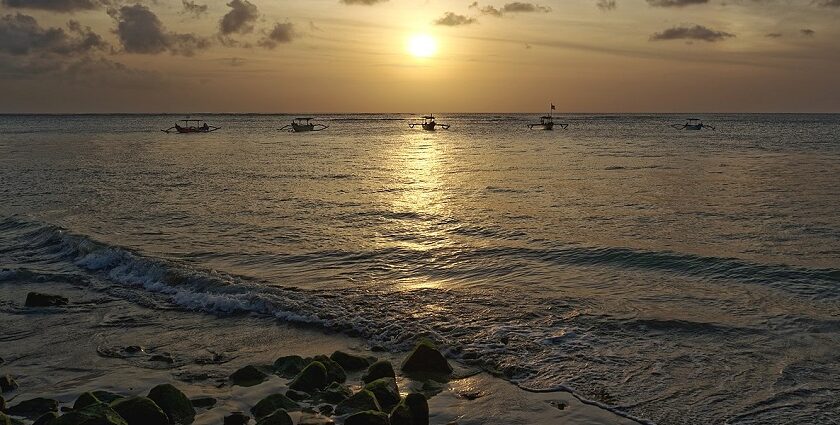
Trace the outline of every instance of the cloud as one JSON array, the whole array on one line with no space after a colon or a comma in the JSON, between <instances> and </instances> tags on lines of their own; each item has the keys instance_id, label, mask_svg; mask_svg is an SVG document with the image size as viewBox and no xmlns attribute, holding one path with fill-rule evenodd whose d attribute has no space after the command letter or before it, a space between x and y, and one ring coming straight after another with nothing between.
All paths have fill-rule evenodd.
<instances>
[{"instance_id":1,"label":"cloud","mask_svg":"<svg viewBox=\"0 0 840 425\"><path fill-rule=\"evenodd\" d=\"M253 25L259 16L259 12L256 6L247 0L233 0L226 5L232 9L222 17L220 21L220 31L222 35L227 35L235 33L243 34L253 32Z\"/></svg>"},{"instance_id":2,"label":"cloud","mask_svg":"<svg viewBox=\"0 0 840 425\"><path fill-rule=\"evenodd\" d=\"M551 11L551 8L531 3L516 2L508 3L500 8L495 7L490 5L481 7L477 1L475 1L468 7L471 8L478 9L483 14L497 17L501 17L509 13L547 13Z\"/></svg>"},{"instance_id":3,"label":"cloud","mask_svg":"<svg viewBox=\"0 0 840 425\"><path fill-rule=\"evenodd\" d=\"M292 23L276 23L272 30L266 34L266 36L257 43L263 48L274 49L279 43L291 43L296 37L296 32Z\"/></svg>"},{"instance_id":4,"label":"cloud","mask_svg":"<svg viewBox=\"0 0 840 425\"><path fill-rule=\"evenodd\" d=\"M204 4L197 4L196 2L188 0L182 0L183 9L180 14L191 15L195 17L199 17L207 12L208 6Z\"/></svg>"},{"instance_id":5,"label":"cloud","mask_svg":"<svg viewBox=\"0 0 840 425\"><path fill-rule=\"evenodd\" d=\"M649 5L655 7L683 7L691 5L705 4L709 2L709 0L646 0Z\"/></svg>"},{"instance_id":6,"label":"cloud","mask_svg":"<svg viewBox=\"0 0 840 425\"><path fill-rule=\"evenodd\" d=\"M6 7L10 8L31 9L35 9L59 12L71 12L85 10L90 10L99 8L103 5L97 0L2 0L1 4Z\"/></svg>"},{"instance_id":7,"label":"cloud","mask_svg":"<svg viewBox=\"0 0 840 425\"><path fill-rule=\"evenodd\" d=\"M192 34L181 34L167 31L156 15L145 6L138 4L131 6L124 6L114 13L117 24L115 32L124 50L129 53L150 54L157 54L167 51L173 54L191 56L197 51L209 47L209 40Z\"/></svg>"},{"instance_id":8,"label":"cloud","mask_svg":"<svg viewBox=\"0 0 840 425\"><path fill-rule=\"evenodd\" d=\"M803 36L808 37L813 37L816 33L814 30L810 29L801 29L800 32Z\"/></svg>"},{"instance_id":9,"label":"cloud","mask_svg":"<svg viewBox=\"0 0 840 425\"><path fill-rule=\"evenodd\" d=\"M0 52L12 55L26 55L32 53L63 55L73 55L107 48L107 44L102 38L88 27L82 27L77 21L69 21L68 26L68 32L61 28L42 28L34 17L18 13L14 15L10 14L0 17Z\"/></svg>"},{"instance_id":10,"label":"cloud","mask_svg":"<svg viewBox=\"0 0 840 425\"><path fill-rule=\"evenodd\" d=\"M389 0L340 0L340 4L341 3L348 5L364 5L369 6L388 1Z\"/></svg>"},{"instance_id":11,"label":"cloud","mask_svg":"<svg viewBox=\"0 0 840 425\"><path fill-rule=\"evenodd\" d=\"M840 0L821 0L818 4L822 7L839 8L840 8Z\"/></svg>"},{"instance_id":12,"label":"cloud","mask_svg":"<svg viewBox=\"0 0 840 425\"><path fill-rule=\"evenodd\" d=\"M696 40L710 42L717 42L736 36L730 33L710 29L704 26L698 25L688 25L686 26L672 27L661 32L653 34L650 38L651 41L678 40Z\"/></svg>"},{"instance_id":13,"label":"cloud","mask_svg":"<svg viewBox=\"0 0 840 425\"><path fill-rule=\"evenodd\" d=\"M770 38L779 38L783 37L783 34L781 33L769 33L765 35L765 37Z\"/></svg>"},{"instance_id":14,"label":"cloud","mask_svg":"<svg viewBox=\"0 0 840 425\"><path fill-rule=\"evenodd\" d=\"M616 9L617 5L616 0L599 0L596 2L596 6L603 11L608 11Z\"/></svg>"},{"instance_id":15,"label":"cloud","mask_svg":"<svg viewBox=\"0 0 840 425\"><path fill-rule=\"evenodd\" d=\"M456 14L452 12L445 12L444 16L436 20L435 23L436 25L449 26L460 26L472 24L478 21L474 18Z\"/></svg>"}]
</instances>

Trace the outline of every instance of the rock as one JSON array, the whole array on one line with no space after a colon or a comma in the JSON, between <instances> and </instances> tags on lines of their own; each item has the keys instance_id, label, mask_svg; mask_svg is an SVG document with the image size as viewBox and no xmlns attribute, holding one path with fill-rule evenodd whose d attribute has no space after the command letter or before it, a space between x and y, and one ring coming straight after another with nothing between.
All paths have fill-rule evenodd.
<instances>
[{"instance_id":1,"label":"rock","mask_svg":"<svg viewBox=\"0 0 840 425\"><path fill-rule=\"evenodd\" d=\"M233 385L237 385L247 387L259 384L265 381L268 377L268 375L254 366L248 365L234 372L229 378L232 381Z\"/></svg>"},{"instance_id":2,"label":"rock","mask_svg":"<svg viewBox=\"0 0 840 425\"><path fill-rule=\"evenodd\" d=\"M326 367L327 373L327 384L334 382L343 383L346 381L346 371L336 362L324 355L319 355L314 358L314 360L322 363Z\"/></svg>"},{"instance_id":3,"label":"rock","mask_svg":"<svg viewBox=\"0 0 840 425\"><path fill-rule=\"evenodd\" d=\"M409 374L449 375L454 371L442 354L429 342L423 341L418 344L410 355L406 358L401 367L402 371Z\"/></svg>"},{"instance_id":4,"label":"rock","mask_svg":"<svg viewBox=\"0 0 840 425\"><path fill-rule=\"evenodd\" d=\"M91 392L95 397L102 402L110 404L119 399L125 398L121 395L117 394L106 391L100 390Z\"/></svg>"},{"instance_id":5,"label":"rock","mask_svg":"<svg viewBox=\"0 0 840 425\"><path fill-rule=\"evenodd\" d=\"M5 399L1 396L0 397L0 412L5 412L7 408Z\"/></svg>"},{"instance_id":6,"label":"rock","mask_svg":"<svg viewBox=\"0 0 840 425\"><path fill-rule=\"evenodd\" d=\"M301 415L298 425L334 425L335 423L332 419L316 413L312 412L310 413L305 413Z\"/></svg>"},{"instance_id":7,"label":"rock","mask_svg":"<svg viewBox=\"0 0 840 425\"><path fill-rule=\"evenodd\" d=\"M365 357L353 355L342 351L335 351L330 357L330 359L339 364L345 371L357 371L366 369L370 364Z\"/></svg>"},{"instance_id":8,"label":"rock","mask_svg":"<svg viewBox=\"0 0 840 425\"><path fill-rule=\"evenodd\" d=\"M65 297L61 296L34 292L29 292L26 297L25 304L26 307L39 307L62 306L68 304L69 300Z\"/></svg>"},{"instance_id":9,"label":"rock","mask_svg":"<svg viewBox=\"0 0 840 425\"><path fill-rule=\"evenodd\" d=\"M274 412L262 418L257 421L257 425L293 425L293 421L289 415L285 410L279 409Z\"/></svg>"},{"instance_id":10,"label":"rock","mask_svg":"<svg viewBox=\"0 0 840 425\"><path fill-rule=\"evenodd\" d=\"M267 416L279 409L283 409L290 410L299 408L299 404L282 394L273 394L264 398L251 408L251 412L255 417L257 419Z\"/></svg>"},{"instance_id":11,"label":"rock","mask_svg":"<svg viewBox=\"0 0 840 425\"><path fill-rule=\"evenodd\" d=\"M55 400L43 398L39 397L23 401L14 406L7 408L7 414L14 416L21 416L30 419L34 419L48 412L58 412L58 402Z\"/></svg>"},{"instance_id":12,"label":"rock","mask_svg":"<svg viewBox=\"0 0 840 425\"><path fill-rule=\"evenodd\" d=\"M335 414L342 415L372 410L377 411L381 410L380 406L374 394L366 389L362 389L362 390L343 401L338 404L335 409Z\"/></svg>"},{"instance_id":13,"label":"rock","mask_svg":"<svg viewBox=\"0 0 840 425\"><path fill-rule=\"evenodd\" d=\"M381 411L390 412L400 401L400 396L397 384L395 378L381 378L365 385L365 389L373 393L381 407Z\"/></svg>"},{"instance_id":14,"label":"rock","mask_svg":"<svg viewBox=\"0 0 840 425\"><path fill-rule=\"evenodd\" d=\"M78 410L71 411L51 421L49 425L128 425L126 421L116 412L104 403L97 403Z\"/></svg>"},{"instance_id":15,"label":"rock","mask_svg":"<svg viewBox=\"0 0 840 425\"><path fill-rule=\"evenodd\" d=\"M59 416L56 412L47 412L36 419L31 425L48 425ZM2 424L2 421L0 421L0 424Z\"/></svg>"},{"instance_id":16,"label":"rock","mask_svg":"<svg viewBox=\"0 0 840 425\"><path fill-rule=\"evenodd\" d=\"M147 397L156 403L163 411L167 416L170 423L181 424L189 424L193 422L195 415L195 411L189 399L179 390L170 384L161 384L151 389Z\"/></svg>"},{"instance_id":17,"label":"rock","mask_svg":"<svg viewBox=\"0 0 840 425\"><path fill-rule=\"evenodd\" d=\"M289 398L296 401L301 401L309 399L313 398L312 397L311 395L304 392L293 390L289 390L288 389L285 395Z\"/></svg>"},{"instance_id":18,"label":"rock","mask_svg":"<svg viewBox=\"0 0 840 425\"><path fill-rule=\"evenodd\" d=\"M249 423L250 417L246 415L242 412L233 412L229 415L224 417L224 425L245 425Z\"/></svg>"},{"instance_id":19,"label":"rock","mask_svg":"<svg viewBox=\"0 0 840 425\"><path fill-rule=\"evenodd\" d=\"M194 408L212 408L217 402L216 398L210 397L198 397L190 399L190 401Z\"/></svg>"},{"instance_id":20,"label":"rock","mask_svg":"<svg viewBox=\"0 0 840 425\"><path fill-rule=\"evenodd\" d=\"M116 401L111 404L112 409L125 419L128 425L167 425L169 421L167 416L161 408L153 401L147 397L137 396L135 397L123 398Z\"/></svg>"},{"instance_id":21,"label":"rock","mask_svg":"<svg viewBox=\"0 0 840 425\"><path fill-rule=\"evenodd\" d=\"M327 370L323 363L317 361L313 361L302 370L293 380L289 385L290 389L311 393L326 387L327 383Z\"/></svg>"},{"instance_id":22,"label":"rock","mask_svg":"<svg viewBox=\"0 0 840 425\"><path fill-rule=\"evenodd\" d=\"M18 384L11 375L7 374L0 376L0 392L8 392L18 388Z\"/></svg>"},{"instance_id":23,"label":"rock","mask_svg":"<svg viewBox=\"0 0 840 425\"><path fill-rule=\"evenodd\" d=\"M85 392L80 395L76 400L73 406L73 410L78 410L91 405L103 402L97 398L90 392Z\"/></svg>"},{"instance_id":24,"label":"rock","mask_svg":"<svg viewBox=\"0 0 840 425\"><path fill-rule=\"evenodd\" d=\"M401 402L390 412L389 419L390 425L414 425L410 410L408 406Z\"/></svg>"},{"instance_id":25,"label":"rock","mask_svg":"<svg viewBox=\"0 0 840 425\"><path fill-rule=\"evenodd\" d=\"M292 378L299 374L309 362L301 357L299 356L293 355L291 356L286 356L278 358L274 363L274 373L282 377Z\"/></svg>"},{"instance_id":26,"label":"rock","mask_svg":"<svg viewBox=\"0 0 840 425\"><path fill-rule=\"evenodd\" d=\"M4 413L2 412L0 412L0 425L12 425L11 418Z\"/></svg>"},{"instance_id":27,"label":"rock","mask_svg":"<svg viewBox=\"0 0 840 425\"><path fill-rule=\"evenodd\" d=\"M352 395L352 390L348 386L335 382L333 382L324 390L320 393L319 398L322 400L332 404L336 404L346 399Z\"/></svg>"},{"instance_id":28,"label":"rock","mask_svg":"<svg viewBox=\"0 0 840 425\"><path fill-rule=\"evenodd\" d=\"M388 415L378 411L366 411L364 412L359 412L347 417L344 422L344 425L389 425L389 420Z\"/></svg>"},{"instance_id":29,"label":"rock","mask_svg":"<svg viewBox=\"0 0 840 425\"><path fill-rule=\"evenodd\" d=\"M373 363L368 369L366 373L362 377L363 382L366 384L373 381L378 379L387 377L396 378L396 375L392 366L390 362L385 360L381 360Z\"/></svg>"},{"instance_id":30,"label":"rock","mask_svg":"<svg viewBox=\"0 0 840 425\"><path fill-rule=\"evenodd\" d=\"M406 405L409 409L412 417L412 421L414 425L429 425L429 406L426 397L420 393L410 393L403 399L402 403Z\"/></svg>"},{"instance_id":31,"label":"rock","mask_svg":"<svg viewBox=\"0 0 840 425\"><path fill-rule=\"evenodd\" d=\"M331 404L325 404L318 407L318 412L323 415L327 416L331 416L334 412L334 408Z\"/></svg>"}]
</instances>

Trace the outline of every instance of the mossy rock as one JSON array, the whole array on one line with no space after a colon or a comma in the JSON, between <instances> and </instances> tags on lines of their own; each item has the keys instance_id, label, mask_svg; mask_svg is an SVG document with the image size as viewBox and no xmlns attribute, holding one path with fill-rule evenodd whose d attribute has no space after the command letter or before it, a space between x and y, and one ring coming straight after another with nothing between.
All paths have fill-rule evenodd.
<instances>
[{"instance_id":1,"label":"mossy rock","mask_svg":"<svg viewBox=\"0 0 840 425\"><path fill-rule=\"evenodd\" d=\"M11 418L4 413L2 412L0 412L0 425L12 425Z\"/></svg>"},{"instance_id":2,"label":"mossy rock","mask_svg":"<svg viewBox=\"0 0 840 425\"><path fill-rule=\"evenodd\" d=\"M129 425L116 411L104 403L90 405L78 410L74 410L63 415L51 421L49 425Z\"/></svg>"},{"instance_id":3,"label":"mossy rock","mask_svg":"<svg viewBox=\"0 0 840 425\"><path fill-rule=\"evenodd\" d=\"M277 359L274 363L274 373L282 377L289 378L293 378L303 370L310 361L301 357L296 355L284 356Z\"/></svg>"},{"instance_id":4,"label":"mossy rock","mask_svg":"<svg viewBox=\"0 0 840 425\"><path fill-rule=\"evenodd\" d=\"M78 397L74 403L73 408L75 410L81 409L88 406L95 404L101 403L102 401L98 399L95 395L90 392L85 392Z\"/></svg>"},{"instance_id":5,"label":"mossy rock","mask_svg":"<svg viewBox=\"0 0 840 425\"><path fill-rule=\"evenodd\" d=\"M272 394L262 399L254 406L250 410L257 420L258 419L267 416L279 409L284 409L288 410L297 409L300 407L298 403L282 394Z\"/></svg>"},{"instance_id":6,"label":"mossy rock","mask_svg":"<svg viewBox=\"0 0 840 425\"><path fill-rule=\"evenodd\" d=\"M194 408L206 408L208 409L214 407L218 400L212 397L207 396L205 397L198 397L190 399L191 403Z\"/></svg>"},{"instance_id":7,"label":"mossy rock","mask_svg":"<svg viewBox=\"0 0 840 425\"><path fill-rule=\"evenodd\" d=\"M18 384L10 374L6 374L1 376L0 377L0 392L8 392L18 388Z\"/></svg>"},{"instance_id":8,"label":"mossy rock","mask_svg":"<svg viewBox=\"0 0 840 425\"><path fill-rule=\"evenodd\" d=\"M170 423L177 424L189 424L193 422L195 415L195 410L190 401L183 393L171 384L161 384L151 389L147 397L156 403L167 416Z\"/></svg>"},{"instance_id":9,"label":"mossy rock","mask_svg":"<svg viewBox=\"0 0 840 425\"><path fill-rule=\"evenodd\" d=\"M335 351L330 357L331 360L339 364L345 371L357 371L366 369L371 364L366 357L359 356L340 351Z\"/></svg>"},{"instance_id":10,"label":"mossy rock","mask_svg":"<svg viewBox=\"0 0 840 425\"><path fill-rule=\"evenodd\" d=\"M257 421L256 425L293 425L293 421L289 415L284 409L279 409L268 415L262 418Z\"/></svg>"},{"instance_id":11,"label":"mossy rock","mask_svg":"<svg viewBox=\"0 0 840 425\"><path fill-rule=\"evenodd\" d=\"M356 413L347 417L344 422L345 425L389 425L389 417L384 413L377 411L366 411L362 412Z\"/></svg>"},{"instance_id":12,"label":"mossy rock","mask_svg":"<svg viewBox=\"0 0 840 425\"><path fill-rule=\"evenodd\" d=\"M102 390L92 391L92 395L102 402L110 404L117 400L124 398L124 396L110 392Z\"/></svg>"},{"instance_id":13,"label":"mossy rock","mask_svg":"<svg viewBox=\"0 0 840 425\"><path fill-rule=\"evenodd\" d=\"M408 406L401 402L390 412L389 419L390 425L414 425L410 410Z\"/></svg>"},{"instance_id":14,"label":"mossy rock","mask_svg":"<svg viewBox=\"0 0 840 425\"><path fill-rule=\"evenodd\" d=\"M317 361L313 361L302 370L292 381L289 385L290 389L301 391L309 393L313 393L326 387L328 383L327 380L327 370L324 364Z\"/></svg>"},{"instance_id":15,"label":"mossy rock","mask_svg":"<svg viewBox=\"0 0 840 425\"><path fill-rule=\"evenodd\" d=\"M342 366L328 357L324 355L319 355L314 358L314 360L322 363L326 367L327 373L327 384L334 382L343 383L347 381L346 372Z\"/></svg>"},{"instance_id":16,"label":"mossy rock","mask_svg":"<svg viewBox=\"0 0 840 425\"><path fill-rule=\"evenodd\" d=\"M373 393L377 400L383 411L388 412L400 402L400 396L397 384L395 379L386 377L387 378L380 378L365 385L365 389Z\"/></svg>"},{"instance_id":17,"label":"mossy rock","mask_svg":"<svg viewBox=\"0 0 840 425\"><path fill-rule=\"evenodd\" d=\"M167 425L169 421L165 412L152 400L146 397L136 396L117 400L111 404L112 409L125 419L128 425Z\"/></svg>"},{"instance_id":18,"label":"mossy rock","mask_svg":"<svg viewBox=\"0 0 840 425\"><path fill-rule=\"evenodd\" d=\"M69 300L65 297L56 295L34 292L29 292L26 297L25 304L26 307L41 307L62 306L68 304Z\"/></svg>"},{"instance_id":19,"label":"mossy rock","mask_svg":"<svg viewBox=\"0 0 840 425\"><path fill-rule=\"evenodd\" d=\"M351 396L338 404L335 409L335 414L342 415L372 410L380 412L381 408L374 394L370 391L363 389L362 390Z\"/></svg>"},{"instance_id":20,"label":"mossy rock","mask_svg":"<svg viewBox=\"0 0 840 425\"><path fill-rule=\"evenodd\" d=\"M301 391L298 391L290 389L285 394L287 397L293 400L298 401L302 401L307 400L312 398L312 395Z\"/></svg>"},{"instance_id":21,"label":"mossy rock","mask_svg":"<svg viewBox=\"0 0 840 425\"><path fill-rule=\"evenodd\" d=\"M362 377L363 382L366 384L375 380L387 377L396 378L396 375L394 371L393 367L390 362L385 360L375 362L369 366L367 371Z\"/></svg>"},{"instance_id":22,"label":"mossy rock","mask_svg":"<svg viewBox=\"0 0 840 425\"><path fill-rule=\"evenodd\" d=\"M424 341L419 343L402 364L401 369L404 373L414 375L425 375L442 376L451 374L453 370L444 356L428 341Z\"/></svg>"},{"instance_id":23,"label":"mossy rock","mask_svg":"<svg viewBox=\"0 0 840 425\"><path fill-rule=\"evenodd\" d=\"M332 404L336 404L350 397L353 393L351 389L346 385L335 382L333 382L324 390L319 394L319 399Z\"/></svg>"},{"instance_id":24,"label":"mossy rock","mask_svg":"<svg viewBox=\"0 0 840 425\"><path fill-rule=\"evenodd\" d=\"M55 420L59 415L55 412L47 412L36 419L31 425L47 425L51 424L53 420ZM2 421L0 421L0 424L2 424Z\"/></svg>"},{"instance_id":25,"label":"mossy rock","mask_svg":"<svg viewBox=\"0 0 840 425\"><path fill-rule=\"evenodd\" d=\"M14 406L9 407L7 410L7 414L14 416L21 416L30 419L34 419L50 411L54 412L58 412L58 402L55 400L43 398L39 397L23 401Z\"/></svg>"},{"instance_id":26,"label":"mossy rock","mask_svg":"<svg viewBox=\"0 0 840 425\"><path fill-rule=\"evenodd\" d=\"M231 374L229 378L235 386L236 385L246 387L257 385L265 381L268 377L268 375L256 367L251 365L248 365Z\"/></svg>"},{"instance_id":27,"label":"mossy rock","mask_svg":"<svg viewBox=\"0 0 840 425\"><path fill-rule=\"evenodd\" d=\"M409 393L403 400L401 403L406 405L409 409L412 417L412 421L414 425L429 425L430 411L427 399L422 393Z\"/></svg>"},{"instance_id":28,"label":"mossy rock","mask_svg":"<svg viewBox=\"0 0 840 425\"><path fill-rule=\"evenodd\" d=\"M223 423L225 425L246 425L249 423L251 418L242 412L234 412L229 415L225 416Z\"/></svg>"}]
</instances>

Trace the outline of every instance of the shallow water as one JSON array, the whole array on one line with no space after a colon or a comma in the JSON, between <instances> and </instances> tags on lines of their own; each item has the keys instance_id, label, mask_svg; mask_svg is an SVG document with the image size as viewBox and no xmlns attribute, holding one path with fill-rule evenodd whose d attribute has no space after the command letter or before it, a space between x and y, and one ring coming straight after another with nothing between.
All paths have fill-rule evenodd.
<instances>
[{"instance_id":1,"label":"shallow water","mask_svg":"<svg viewBox=\"0 0 840 425\"><path fill-rule=\"evenodd\" d=\"M500 372L527 389L570 387L580 394L661 423L829 423L840 414L840 215L835 211L840 197L840 115L705 115L717 131L687 132L668 128L685 117L664 115L572 115L568 131L525 131L533 116L503 115L440 115L453 129L431 133L408 129L409 115L355 115L324 118L329 130L306 135L276 132L290 117L253 115L206 116L223 130L205 135L163 134L176 116L0 116L0 270L1 280L68 279L162 308L172 305L221 313L248 311L337 329L395 350L404 348L419 335L428 335L446 346L453 357Z\"/></svg>"}]
</instances>

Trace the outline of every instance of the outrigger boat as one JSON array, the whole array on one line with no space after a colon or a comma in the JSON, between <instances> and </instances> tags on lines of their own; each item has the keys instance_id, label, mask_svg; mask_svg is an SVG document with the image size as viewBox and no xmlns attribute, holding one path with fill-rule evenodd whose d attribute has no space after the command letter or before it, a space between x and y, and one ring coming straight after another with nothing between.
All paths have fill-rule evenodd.
<instances>
[{"instance_id":1,"label":"outrigger boat","mask_svg":"<svg viewBox=\"0 0 840 425\"><path fill-rule=\"evenodd\" d=\"M529 129L540 128L544 130L553 130L555 125L559 126L564 129L568 128L568 124L564 123L557 123L555 124L553 120L552 111L556 109L552 102L549 112L549 115L540 117L540 123L529 124Z\"/></svg>"},{"instance_id":2,"label":"outrigger boat","mask_svg":"<svg viewBox=\"0 0 840 425\"><path fill-rule=\"evenodd\" d=\"M174 126L161 131L169 133L174 131L178 133L207 133L221 129L220 127L210 126L204 120L196 119L185 119L178 121L184 124L180 126L177 122Z\"/></svg>"},{"instance_id":3,"label":"outrigger boat","mask_svg":"<svg viewBox=\"0 0 840 425\"><path fill-rule=\"evenodd\" d=\"M322 124L314 123L310 122L315 118L303 117L301 118L295 118L292 123L280 128L279 130L287 130L290 132L301 132L320 131L325 130L329 126Z\"/></svg>"},{"instance_id":4,"label":"outrigger boat","mask_svg":"<svg viewBox=\"0 0 840 425\"><path fill-rule=\"evenodd\" d=\"M414 128L417 126L421 126L424 130L431 131L435 131L437 127L444 129L449 129L450 125L446 124L440 124L436 123L435 118L432 114L427 116L423 116L423 121L418 123L410 123L409 126L410 128Z\"/></svg>"},{"instance_id":5,"label":"outrigger boat","mask_svg":"<svg viewBox=\"0 0 840 425\"><path fill-rule=\"evenodd\" d=\"M670 125L674 128L680 130L701 130L704 128L710 128L715 131L715 127L708 125L703 124L701 120L697 118L688 118L684 124L676 124Z\"/></svg>"}]
</instances>

